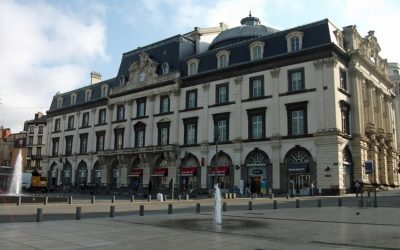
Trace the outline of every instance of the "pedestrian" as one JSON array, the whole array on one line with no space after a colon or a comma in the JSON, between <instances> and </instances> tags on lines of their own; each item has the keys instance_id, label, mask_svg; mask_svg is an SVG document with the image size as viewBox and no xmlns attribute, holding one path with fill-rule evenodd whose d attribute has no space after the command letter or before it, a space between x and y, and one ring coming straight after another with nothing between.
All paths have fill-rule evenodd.
<instances>
[{"instance_id":1,"label":"pedestrian","mask_svg":"<svg viewBox=\"0 0 400 250\"><path fill-rule=\"evenodd\" d=\"M361 186L361 185L357 179L355 182L355 183L354 187L355 185L356 196L357 198L360 192Z\"/></svg>"},{"instance_id":2,"label":"pedestrian","mask_svg":"<svg viewBox=\"0 0 400 250\"><path fill-rule=\"evenodd\" d=\"M245 191L247 197L247 195L251 196L251 193L250 186L248 183L246 187L246 193Z\"/></svg>"},{"instance_id":3,"label":"pedestrian","mask_svg":"<svg viewBox=\"0 0 400 250\"><path fill-rule=\"evenodd\" d=\"M311 182L310 187L310 196L313 196L313 192L315 187L314 184L314 182Z\"/></svg>"},{"instance_id":4,"label":"pedestrian","mask_svg":"<svg viewBox=\"0 0 400 250\"><path fill-rule=\"evenodd\" d=\"M148 187L148 195L151 196L152 188L152 182L153 181L149 180Z\"/></svg>"}]
</instances>

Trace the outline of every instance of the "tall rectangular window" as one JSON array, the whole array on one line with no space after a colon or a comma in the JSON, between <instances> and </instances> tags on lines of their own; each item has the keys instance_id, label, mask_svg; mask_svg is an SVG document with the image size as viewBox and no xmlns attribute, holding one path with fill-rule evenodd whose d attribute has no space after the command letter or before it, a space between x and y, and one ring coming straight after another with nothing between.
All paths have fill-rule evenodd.
<instances>
[{"instance_id":1,"label":"tall rectangular window","mask_svg":"<svg viewBox=\"0 0 400 250\"><path fill-rule=\"evenodd\" d=\"M39 129L38 134L43 134L43 126L39 126Z\"/></svg>"},{"instance_id":2,"label":"tall rectangular window","mask_svg":"<svg viewBox=\"0 0 400 250\"><path fill-rule=\"evenodd\" d=\"M88 136L88 134L81 134L80 137L80 154L86 154L87 152Z\"/></svg>"},{"instance_id":3,"label":"tall rectangular window","mask_svg":"<svg viewBox=\"0 0 400 250\"><path fill-rule=\"evenodd\" d=\"M42 156L41 151L41 147L37 147L36 150L36 156L39 158L41 158L41 154Z\"/></svg>"},{"instance_id":4,"label":"tall rectangular window","mask_svg":"<svg viewBox=\"0 0 400 250\"><path fill-rule=\"evenodd\" d=\"M98 123L101 124L106 124L106 109L101 109L99 110L99 114Z\"/></svg>"},{"instance_id":5,"label":"tall rectangular window","mask_svg":"<svg viewBox=\"0 0 400 250\"><path fill-rule=\"evenodd\" d=\"M137 117L144 117L146 113L146 99L144 98L140 98L142 99L137 99Z\"/></svg>"},{"instance_id":6,"label":"tall rectangular window","mask_svg":"<svg viewBox=\"0 0 400 250\"><path fill-rule=\"evenodd\" d=\"M224 142L229 140L229 113L222 113L220 114L213 114L214 122L214 141L218 140L220 142Z\"/></svg>"},{"instance_id":7,"label":"tall rectangular window","mask_svg":"<svg viewBox=\"0 0 400 250\"><path fill-rule=\"evenodd\" d=\"M145 145L145 126L147 126L143 123L139 122L134 126L135 134L135 147L144 147Z\"/></svg>"},{"instance_id":8,"label":"tall rectangular window","mask_svg":"<svg viewBox=\"0 0 400 250\"><path fill-rule=\"evenodd\" d=\"M58 156L59 142L59 138L53 138L52 141L52 155L53 157Z\"/></svg>"},{"instance_id":9,"label":"tall rectangular window","mask_svg":"<svg viewBox=\"0 0 400 250\"><path fill-rule=\"evenodd\" d=\"M159 123L157 124L158 128L158 145L168 145L169 143L169 132L170 122L162 122L164 123Z\"/></svg>"},{"instance_id":10,"label":"tall rectangular window","mask_svg":"<svg viewBox=\"0 0 400 250\"><path fill-rule=\"evenodd\" d=\"M160 99L160 113L166 113L170 111L170 101L168 96L161 96Z\"/></svg>"},{"instance_id":11,"label":"tall rectangular window","mask_svg":"<svg viewBox=\"0 0 400 250\"><path fill-rule=\"evenodd\" d=\"M61 122L60 118L56 118L58 119L55 119L54 132L59 132L60 130L60 126Z\"/></svg>"},{"instance_id":12,"label":"tall rectangular window","mask_svg":"<svg viewBox=\"0 0 400 250\"><path fill-rule=\"evenodd\" d=\"M266 108L257 108L255 109L247 110L248 120L248 135L249 139L260 139L265 137L265 124Z\"/></svg>"},{"instance_id":13,"label":"tall rectangular window","mask_svg":"<svg viewBox=\"0 0 400 250\"><path fill-rule=\"evenodd\" d=\"M289 92L293 91L297 91L305 89L304 76L304 70L302 67L301 69L291 70L288 71L288 80L289 78L288 88Z\"/></svg>"},{"instance_id":14,"label":"tall rectangular window","mask_svg":"<svg viewBox=\"0 0 400 250\"><path fill-rule=\"evenodd\" d=\"M198 117L193 117L191 118L185 118L183 119L184 127L184 144L190 145L192 144L196 144L197 142L197 129Z\"/></svg>"},{"instance_id":15,"label":"tall rectangular window","mask_svg":"<svg viewBox=\"0 0 400 250\"><path fill-rule=\"evenodd\" d=\"M125 118L125 109L124 105L118 105L117 108L117 117L116 117L117 119L115 120L119 121L123 121Z\"/></svg>"},{"instance_id":16,"label":"tall rectangular window","mask_svg":"<svg viewBox=\"0 0 400 250\"><path fill-rule=\"evenodd\" d=\"M347 74L345 70L344 69L340 69L340 88L344 90L348 91L347 80Z\"/></svg>"},{"instance_id":17,"label":"tall rectangular window","mask_svg":"<svg viewBox=\"0 0 400 250\"><path fill-rule=\"evenodd\" d=\"M28 145L33 145L33 139L34 137L33 136L29 136L28 139Z\"/></svg>"},{"instance_id":18,"label":"tall rectangular window","mask_svg":"<svg viewBox=\"0 0 400 250\"><path fill-rule=\"evenodd\" d=\"M39 145L43 144L42 143L43 138L42 140L43 137L42 136L38 136L37 139L38 139L37 144Z\"/></svg>"},{"instance_id":19,"label":"tall rectangular window","mask_svg":"<svg viewBox=\"0 0 400 250\"><path fill-rule=\"evenodd\" d=\"M72 155L73 138L73 136L66 136L65 139L66 140L65 155L69 156Z\"/></svg>"},{"instance_id":20,"label":"tall rectangular window","mask_svg":"<svg viewBox=\"0 0 400 250\"><path fill-rule=\"evenodd\" d=\"M250 96L250 98L252 98L264 96L264 77L262 76L257 76L259 77L254 77L250 78L250 82L249 87L250 85L250 92L249 90Z\"/></svg>"},{"instance_id":21,"label":"tall rectangular window","mask_svg":"<svg viewBox=\"0 0 400 250\"><path fill-rule=\"evenodd\" d=\"M189 109L196 108L197 106L197 89L192 89L194 90L188 90L186 93L186 108Z\"/></svg>"},{"instance_id":22,"label":"tall rectangular window","mask_svg":"<svg viewBox=\"0 0 400 250\"><path fill-rule=\"evenodd\" d=\"M34 126L30 126L29 129L29 134L34 134Z\"/></svg>"},{"instance_id":23,"label":"tall rectangular window","mask_svg":"<svg viewBox=\"0 0 400 250\"><path fill-rule=\"evenodd\" d=\"M84 114L83 112L82 123L82 127L84 127L82 128L89 127L89 112L85 112Z\"/></svg>"},{"instance_id":24,"label":"tall rectangular window","mask_svg":"<svg viewBox=\"0 0 400 250\"><path fill-rule=\"evenodd\" d=\"M290 39L291 43L291 45L292 51L296 51L300 50L300 38L297 36L295 36Z\"/></svg>"},{"instance_id":25,"label":"tall rectangular window","mask_svg":"<svg viewBox=\"0 0 400 250\"><path fill-rule=\"evenodd\" d=\"M104 131L99 131L97 132L96 133L96 151L103 151L104 149L105 133Z\"/></svg>"},{"instance_id":26,"label":"tall rectangular window","mask_svg":"<svg viewBox=\"0 0 400 250\"><path fill-rule=\"evenodd\" d=\"M68 117L68 124L67 129L73 129L74 127L74 116L72 115Z\"/></svg>"},{"instance_id":27,"label":"tall rectangular window","mask_svg":"<svg viewBox=\"0 0 400 250\"><path fill-rule=\"evenodd\" d=\"M257 60L262 58L262 53L261 53L262 51L261 46L255 46L252 48L253 56L253 60Z\"/></svg>"},{"instance_id":28,"label":"tall rectangular window","mask_svg":"<svg viewBox=\"0 0 400 250\"><path fill-rule=\"evenodd\" d=\"M308 133L307 128L307 101L302 102L287 104L286 105L288 121L288 135L293 136L303 135Z\"/></svg>"},{"instance_id":29,"label":"tall rectangular window","mask_svg":"<svg viewBox=\"0 0 400 250\"><path fill-rule=\"evenodd\" d=\"M120 129L115 129L114 132L115 139L114 144L114 149L118 150L123 149L124 145L124 129L122 128L118 128Z\"/></svg>"},{"instance_id":30,"label":"tall rectangular window","mask_svg":"<svg viewBox=\"0 0 400 250\"><path fill-rule=\"evenodd\" d=\"M347 103L343 101L340 102L341 113L342 131L345 134L349 135L351 134L350 125L350 105Z\"/></svg>"},{"instance_id":31,"label":"tall rectangular window","mask_svg":"<svg viewBox=\"0 0 400 250\"><path fill-rule=\"evenodd\" d=\"M216 85L216 103L225 103L229 101L228 96L229 92L228 83L222 83L224 84L220 84Z\"/></svg>"}]
</instances>

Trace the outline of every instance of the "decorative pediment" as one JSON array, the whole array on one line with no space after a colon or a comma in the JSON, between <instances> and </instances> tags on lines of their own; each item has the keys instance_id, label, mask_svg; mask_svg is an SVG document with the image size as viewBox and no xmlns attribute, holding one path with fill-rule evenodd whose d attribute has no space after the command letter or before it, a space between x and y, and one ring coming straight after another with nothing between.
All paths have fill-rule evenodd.
<instances>
[{"instance_id":1,"label":"decorative pediment","mask_svg":"<svg viewBox=\"0 0 400 250\"><path fill-rule=\"evenodd\" d=\"M158 75L157 75L156 71L159 64L148 56L150 55L144 52L139 53L139 61L136 61L131 64L129 68L129 79L127 85L131 88L138 88L155 83Z\"/></svg>"}]
</instances>

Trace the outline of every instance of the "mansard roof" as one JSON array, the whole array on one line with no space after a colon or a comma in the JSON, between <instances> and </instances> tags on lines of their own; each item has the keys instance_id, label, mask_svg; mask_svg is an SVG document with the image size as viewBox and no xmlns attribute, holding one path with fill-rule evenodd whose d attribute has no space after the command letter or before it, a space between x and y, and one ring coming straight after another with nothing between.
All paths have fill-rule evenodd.
<instances>
[{"instance_id":1,"label":"mansard roof","mask_svg":"<svg viewBox=\"0 0 400 250\"><path fill-rule=\"evenodd\" d=\"M217 70L217 63L216 54L222 50L226 50L230 52L229 63L229 67L246 63L251 63L250 58L249 45L255 41L261 41L265 43L263 59L278 57L286 54L289 55L297 52L288 52L286 36L292 32L298 31L303 33L302 44L302 48L299 52L312 48L314 48L332 43L328 18L320 21L277 32L271 33L261 37L257 37L243 41L239 41L235 44L231 44L213 49L201 54L182 59L181 66L181 75L184 77L188 76L187 61L194 58L199 60L200 62L198 66L198 74L193 76L194 77L203 73Z\"/></svg>"}]
</instances>

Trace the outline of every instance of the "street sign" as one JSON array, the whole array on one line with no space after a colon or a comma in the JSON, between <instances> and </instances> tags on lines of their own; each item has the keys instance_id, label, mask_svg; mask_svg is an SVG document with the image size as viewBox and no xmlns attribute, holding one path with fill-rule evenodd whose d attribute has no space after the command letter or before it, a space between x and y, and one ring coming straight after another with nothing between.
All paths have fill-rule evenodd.
<instances>
[{"instance_id":1,"label":"street sign","mask_svg":"<svg viewBox=\"0 0 400 250\"><path fill-rule=\"evenodd\" d=\"M367 160L367 162L366 160L364 164L365 170L365 174L367 175L371 175L373 174L374 164L372 160Z\"/></svg>"}]
</instances>

